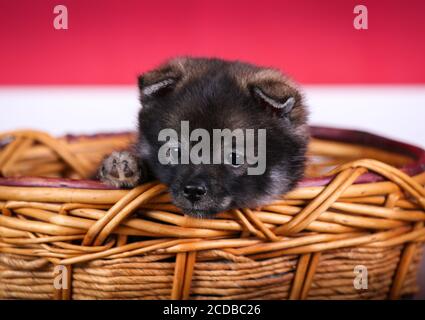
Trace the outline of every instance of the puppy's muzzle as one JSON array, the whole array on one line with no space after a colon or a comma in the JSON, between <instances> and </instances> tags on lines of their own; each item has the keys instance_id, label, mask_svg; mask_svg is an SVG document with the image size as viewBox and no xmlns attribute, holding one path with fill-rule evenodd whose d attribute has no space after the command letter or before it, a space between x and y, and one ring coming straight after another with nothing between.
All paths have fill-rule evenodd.
<instances>
[{"instance_id":1,"label":"puppy's muzzle","mask_svg":"<svg viewBox=\"0 0 425 320\"><path fill-rule=\"evenodd\" d=\"M184 187L183 192L184 197L193 203L200 200L204 197L207 192L207 189L205 185L201 183L190 183Z\"/></svg>"}]
</instances>

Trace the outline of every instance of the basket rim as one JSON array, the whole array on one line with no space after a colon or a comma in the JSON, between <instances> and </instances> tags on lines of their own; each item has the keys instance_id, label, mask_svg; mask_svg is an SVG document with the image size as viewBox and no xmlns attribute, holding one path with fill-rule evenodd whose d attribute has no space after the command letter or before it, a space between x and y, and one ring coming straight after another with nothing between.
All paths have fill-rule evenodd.
<instances>
[{"instance_id":1,"label":"basket rim","mask_svg":"<svg viewBox=\"0 0 425 320\"><path fill-rule=\"evenodd\" d=\"M425 150L417 146L364 131L321 126L309 126L311 136L318 139L331 140L337 142L354 143L377 148L382 150L394 152L414 158L415 161L407 165L397 168L411 176L425 172ZM54 178L26 176L22 177L4 178L0 177L0 186L21 187L36 187L59 188L84 189L113 190L119 190L119 188L107 185L97 180L79 179ZM297 184L297 188L308 187L317 187L327 185L334 177L334 175L311 178L305 178ZM126 131L128 132L106 133L101 133L85 135L73 135L69 134L62 137L68 141L72 141L80 138L93 139L101 137L127 135L133 134L136 132ZM380 182L387 180L382 176L375 173L368 172L360 176L354 183L356 184Z\"/></svg>"}]
</instances>

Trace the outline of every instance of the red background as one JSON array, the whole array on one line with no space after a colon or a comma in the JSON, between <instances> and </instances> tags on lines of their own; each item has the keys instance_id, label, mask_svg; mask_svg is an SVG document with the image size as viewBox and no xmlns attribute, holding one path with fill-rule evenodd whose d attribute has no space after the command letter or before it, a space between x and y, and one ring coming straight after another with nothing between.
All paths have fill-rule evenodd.
<instances>
[{"instance_id":1,"label":"red background","mask_svg":"<svg viewBox=\"0 0 425 320\"><path fill-rule=\"evenodd\" d=\"M292 75L296 80L307 83L425 83L425 0L398 1L304 0L291 1L275 0L227 0L131 1L58 0L54 1L24 0L0 0L0 85L25 84L133 84L138 73L153 67L167 58L176 55L203 55L245 60L260 64L276 66ZM353 28L354 8L358 4L367 5L369 13L369 30L358 31ZM57 30L53 28L54 6L60 4L67 5L70 25L68 30Z\"/></svg>"}]
</instances>

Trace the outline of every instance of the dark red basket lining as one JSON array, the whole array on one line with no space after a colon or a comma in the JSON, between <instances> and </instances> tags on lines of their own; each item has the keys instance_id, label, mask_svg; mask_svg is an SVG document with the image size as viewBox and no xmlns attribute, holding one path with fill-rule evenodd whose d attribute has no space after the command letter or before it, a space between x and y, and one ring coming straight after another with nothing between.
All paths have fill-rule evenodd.
<instances>
[{"instance_id":1,"label":"dark red basket lining","mask_svg":"<svg viewBox=\"0 0 425 320\"><path fill-rule=\"evenodd\" d=\"M394 152L411 157L416 161L399 169L411 176L419 174L425 171L425 151L419 147L365 132L361 131L323 127L310 126L310 132L313 137L320 139L351 143L373 147L388 151ZM16 178L0 178L0 185L5 186L28 187L43 187L66 188L93 189L114 190L115 188L94 180L81 180L58 178L28 177L20 177ZM328 177L310 178L305 178L299 183L298 187L322 186L328 184L333 177L328 175ZM363 183L369 183L385 181L385 178L380 175L373 173L366 173L359 177L355 182L356 184ZM91 138L97 138L100 136L117 136L131 133L109 133L83 136L67 135L65 138L71 141L80 137Z\"/></svg>"}]
</instances>

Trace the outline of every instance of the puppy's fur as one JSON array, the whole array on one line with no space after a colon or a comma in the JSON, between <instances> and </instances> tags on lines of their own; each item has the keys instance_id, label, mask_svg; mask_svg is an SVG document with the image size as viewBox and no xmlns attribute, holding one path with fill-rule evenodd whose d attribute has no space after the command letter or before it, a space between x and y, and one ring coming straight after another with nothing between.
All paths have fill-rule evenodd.
<instances>
[{"instance_id":1,"label":"puppy's fur","mask_svg":"<svg viewBox=\"0 0 425 320\"><path fill-rule=\"evenodd\" d=\"M201 58L176 58L139 77L140 100L142 105L139 115L139 138L135 150L124 157L115 153L105 160L99 172L101 180L113 185L123 187L132 187L148 179L149 175L168 185L175 205L181 208L185 213L197 216L206 216L233 208L259 206L291 190L302 177L304 169L306 148L308 141L307 112L301 95L295 85L281 73L274 69L258 67L247 63ZM172 128L179 133L182 120L189 121L190 129L204 128L212 135L212 129L266 129L267 134L266 155L267 162L266 171L261 175L247 175L247 164L237 168L229 164L199 165L191 164L163 165L158 162L158 151L163 143L158 141L158 133L165 128ZM195 199L188 198L184 188L193 184L202 186L203 194Z\"/></svg>"}]
</instances>

